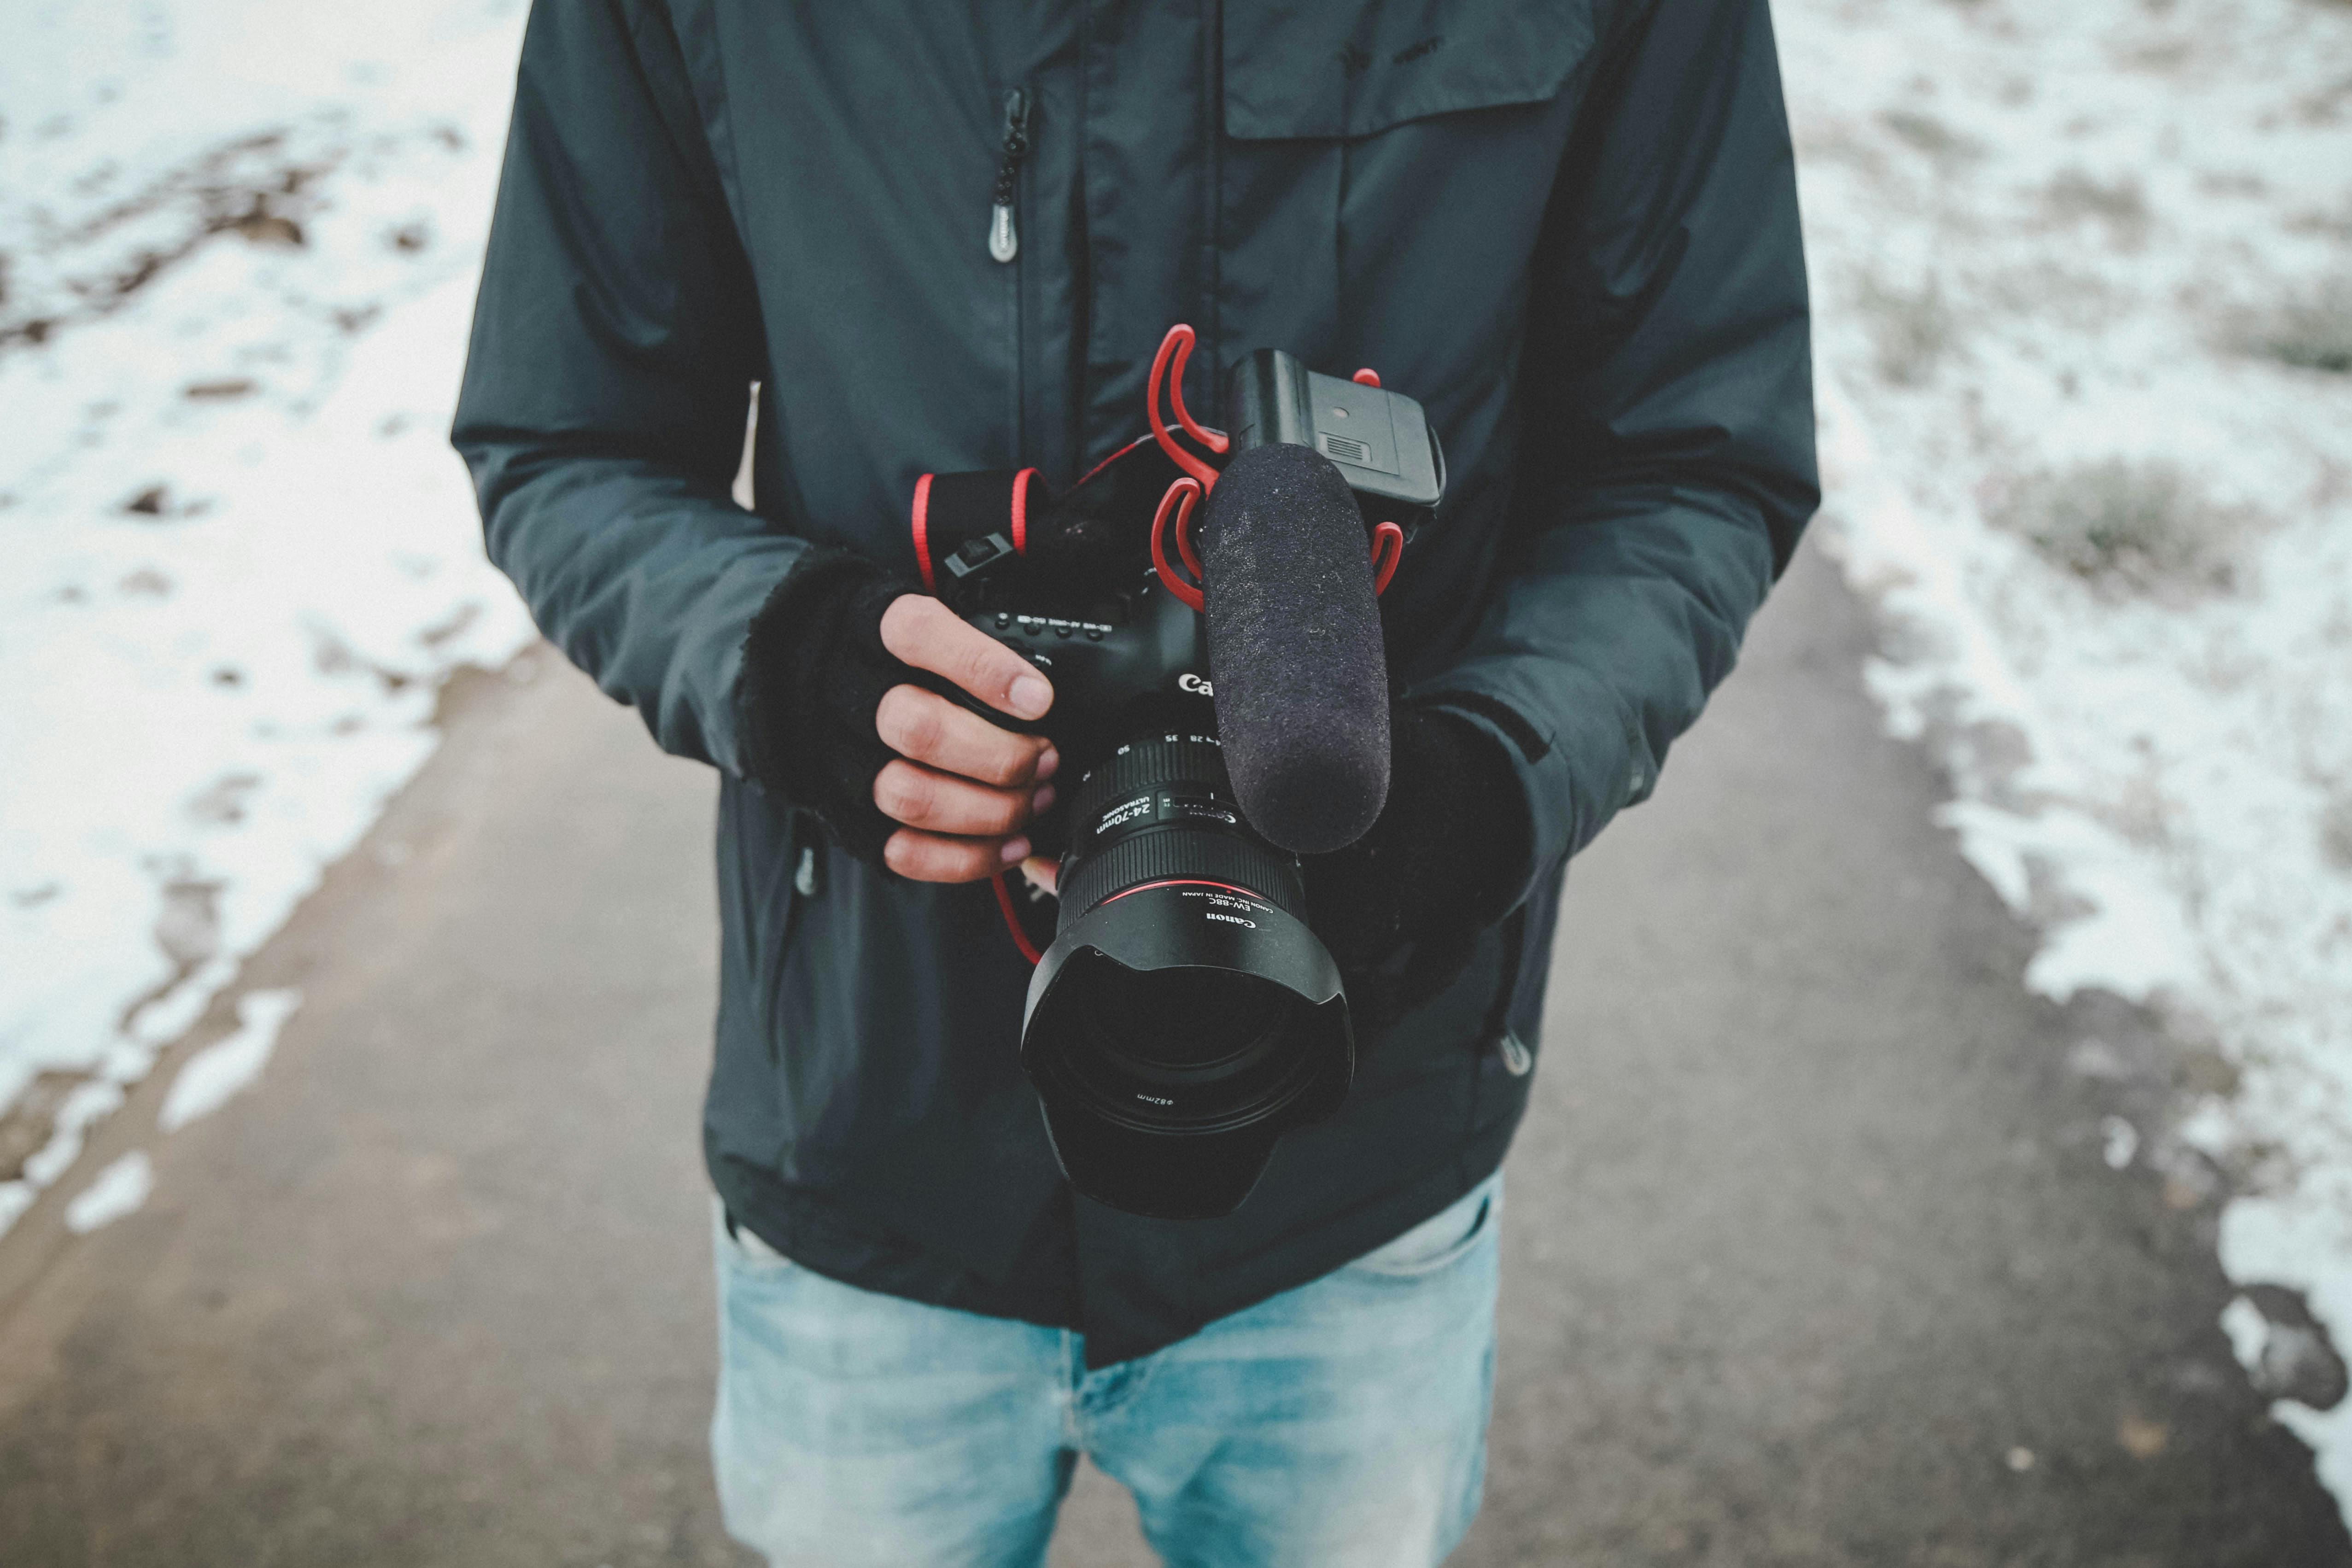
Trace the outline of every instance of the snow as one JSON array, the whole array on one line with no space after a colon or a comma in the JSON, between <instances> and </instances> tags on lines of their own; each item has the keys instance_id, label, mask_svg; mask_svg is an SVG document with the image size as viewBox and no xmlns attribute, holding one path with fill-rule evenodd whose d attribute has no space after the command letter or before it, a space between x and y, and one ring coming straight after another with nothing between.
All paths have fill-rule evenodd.
<instances>
[{"instance_id":1,"label":"snow","mask_svg":"<svg viewBox=\"0 0 2352 1568\"><path fill-rule=\"evenodd\" d=\"M533 635L510 589L484 561L464 468L445 445L520 42L521 0L385 8L304 5L289 0L173 0L114 8L0 0L0 755L5 755L7 810L0 816L0 1114L39 1079L71 1083L47 1146L0 1188L0 1230L78 1156L84 1133L201 1014L433 751L436 689L459 664L499 665Z\"/></svg>"},{"instance_id":2,"label":"snow","mask_svg":"<svg viewBox=\"0 0 2352 1568\"><path fill-rule=\"evenodd\" d=\"M64 1215L68 1229L76 1234L86 1234L141 1208L153 1191L153 1177L151 1159L144 1151L132 1151L108 1163L68 1205Z\"/></svg>"},{"instance_id":3,"label":"snow","mask_svg":"<svg viewBox=\"0 0 2352 1568\"><path fill-rule=\"evenodd\" d=\"M156 1121L160 1131L169 1133L216 1110L257 1078L269 1058L283 1024L299 1005L300 993L292 990L250 991L238 999L239 1028L190 1058L175 1078Z\"/></svg>"},{"instance_id":4,"label":"snow","mask_svg":"<svg viewBox=\"0 0 2352 1568\"><path fill-rule=\"evenodd\" d=\"M2241 1295L2226 1305L2221 1316L2221 1324L2236 1358L2250 1375L2259 1372L2271 1327L2262 1311Z\"/></svg>"},{"instance_id":5,"label":"snow","mask_svg":"<svg viewBox=\"0 0 2352 1568\"><path fill-rule=\"evenodd\" d=\"M2298 0L2097 0L2060 7L2002 0L1783 0L1778 7L1814 285L1827 504L1820 535L1882 617L1884 650L1865 674L1895 734L1926 742L1948 770L1955 796L1941 814L1964 855L2042 938L2026 982L2054 999L2096 986L2147 1005L2183 1048L2217 1051L2236 1072L2235 1091L2195 1098L2168 1128L2104 1128L2108 1163L2209 1158L2229 1180L2220 1259L2233 1280L2302 1291L2317 1318L2352 1338L2352 8ZM2352 1403L2324 1413L2282 1399L2275 1414L2315 1447L2323 1481L2352 1504ZM2242 1354L2264 1342L2262 1310L2240 1296L2222 1324Z\"/></svg>"}]
</instances>

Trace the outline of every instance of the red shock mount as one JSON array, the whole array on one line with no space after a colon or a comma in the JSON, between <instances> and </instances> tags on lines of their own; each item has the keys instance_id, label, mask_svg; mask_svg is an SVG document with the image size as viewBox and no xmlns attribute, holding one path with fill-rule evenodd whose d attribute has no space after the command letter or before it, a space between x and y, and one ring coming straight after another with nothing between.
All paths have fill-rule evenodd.
<instances>
[{"instance_id":1,"label":"red shock mount","mask_svg":"<svg viewBox=\"0 0 2352 1568\"><path fill-rule=\"evenodd\" d=\"M1196 338L1189 324L1177 323L1169 330L1156 353L1147 384L1147 417L1152 437L1181 474L1166 490L1156 510L1150 539L1150 559L1162 585L1196 614L1204 610L1203 573L1192 538L1193 515L1200 500L1214 489L1219 470L1179 444L1160 414L1162 384L1178 427L1199 447L1222 457L1231 447L1227 435L1201 426L1185 407L1181 389L1183 374ZM1371 558L1376 595L1383 594L1400 562L1404 541L1402 528L1384 520L1372 530ZM1378 387L1378 373L1367 368L1357 371L1352 380ZM1179 574L1169 555L1171 533L1175 553L1191 578Z\"/></svg>"}]
</instances>

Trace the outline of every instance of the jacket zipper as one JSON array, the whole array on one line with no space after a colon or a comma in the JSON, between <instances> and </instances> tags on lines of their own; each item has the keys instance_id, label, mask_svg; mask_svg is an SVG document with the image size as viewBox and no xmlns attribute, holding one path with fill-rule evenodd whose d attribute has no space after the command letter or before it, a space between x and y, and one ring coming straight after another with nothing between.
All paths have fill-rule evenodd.
<instances>
[{"instance_id":1,"label":"jacket zipper","mask_svg":"<svg viewBox=\"0 0 2352 1568\"><path fill-rule=\"evenodd\" d=\"M1010 89L1003 97L1004 125L999 162L992 192L992 210L988 242L989 253L997 263L1010 263L1018 256L1019 243L1014 207L1020 167L1029 149L1027 134L1028 101L1024 89Z\"/></svg>"}]
</instances>

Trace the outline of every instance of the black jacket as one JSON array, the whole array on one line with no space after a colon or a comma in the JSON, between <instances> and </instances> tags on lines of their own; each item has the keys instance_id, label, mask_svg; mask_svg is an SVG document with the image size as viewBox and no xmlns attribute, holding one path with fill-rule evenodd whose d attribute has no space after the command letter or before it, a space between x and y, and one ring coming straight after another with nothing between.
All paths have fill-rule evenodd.
<instances>
[{"instance_id":1,"label":"black jacket","mask_svg":"<svg viewBox=\"0 0 2352 1568\"><path fill-rule=\"evenodd\" d=\"M705 1139L712 1177L733 1213L804 1266L910 1298L1083 1329L1095 1365L1137 1355L1335 1266L1441 1208L1495 1167L1524 1105L1561 867L1618 809L1648 795L1670 742L1695 719L1816 502L1805 287L1789 140L1765 0L1337 0L1286 6L1191 0L799 5L778 0L546 0L533 10L455 438L476 476L489 548L551 637L672 750L719 770L722 985ZM1139 431L1145 369L1175 320L1201 331L1187 401L1214 423L1221 366L1263 345L1340 374L1364 364L1424 403L1450 457L1450 499L1381 601L1394 688L1463 712L1510 750L1535 831L1516 913L1480 937L1457 983L1366 1039L1356 1090L1334 1121L1286 1137L1257 1194L1228 1220L1153 1223L1071 1199L1013 1055L1026 973L984 887L913 886L850 858L743 773L737 698L746 624L814 541L911 565L905 508L919 473L1038 465L1056 488ZM1010 93L1028 110L1013 262L992 260L986 238ZM752 512L729 500L752 383L762 384Z\"/></svg>"}]
</instances>

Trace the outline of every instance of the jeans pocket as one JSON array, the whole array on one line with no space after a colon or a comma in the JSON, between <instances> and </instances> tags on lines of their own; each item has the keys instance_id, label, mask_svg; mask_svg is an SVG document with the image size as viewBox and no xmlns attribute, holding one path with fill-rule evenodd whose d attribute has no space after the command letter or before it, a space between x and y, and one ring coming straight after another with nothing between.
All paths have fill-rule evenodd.
<instances>
[{"instance_id":1,"label":"jeans pocket","mask_svg":"<svg viewBox=\"0 0 2352 1568\"><path fill-rule=\"evenodd\" d=\"M1414 1278L1433 1274L1469 1255L1487 1236L1496 1224L1502 1195L1499 1172L1445 1209L1346 1266L1355 1272L1388 1278Z\"/></svg>"}]
</instances>

